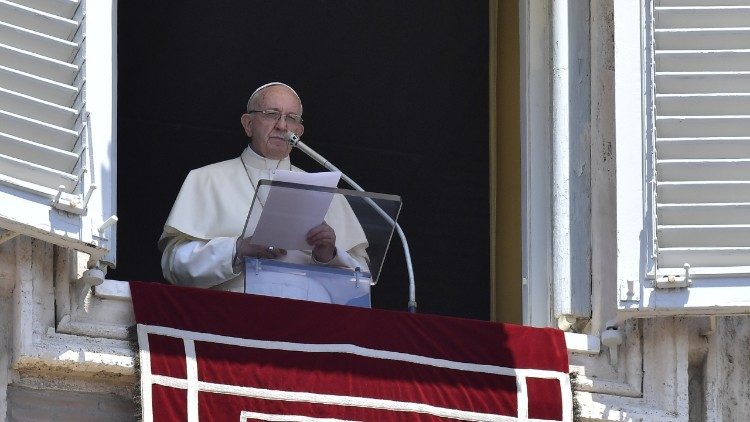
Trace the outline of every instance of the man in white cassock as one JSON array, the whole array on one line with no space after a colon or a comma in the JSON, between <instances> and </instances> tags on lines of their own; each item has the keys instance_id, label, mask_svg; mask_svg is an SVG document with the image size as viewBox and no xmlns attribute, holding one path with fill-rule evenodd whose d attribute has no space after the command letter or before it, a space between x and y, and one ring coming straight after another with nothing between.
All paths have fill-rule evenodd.
<instances>
[{"instance_id":1,"label":"man in white cassock","mask_svg":"<svg viewBox=\"0 0 750 422\"><path fill-rule=\"evenodd\" d=\"M258 257L302 264L323 265L367 269L367 238L344 197L336 194L324 222L310 230L305 238L311 249L302 251L288 251L269 245L254 245L252 238L253 226L246 230L250 235L243 237L243 229L260 179L272 179L272 172L277 169L303 171L291 165L289 158L292 146L284 138L289 131L301 136L304 131L301 100L295 91L285 83L273 82L260 87L251 95L247 105L247 112L241 116L241 123L251 142L238 158L213 164L191 171L184 182L166 222L158 244L162 254L161 264L164 277L173 284L236 291L244 291L244 257ZM293 280L271 286L260 294L327 302L329 297L321 286Z\"/></svg>"}]
</instances>

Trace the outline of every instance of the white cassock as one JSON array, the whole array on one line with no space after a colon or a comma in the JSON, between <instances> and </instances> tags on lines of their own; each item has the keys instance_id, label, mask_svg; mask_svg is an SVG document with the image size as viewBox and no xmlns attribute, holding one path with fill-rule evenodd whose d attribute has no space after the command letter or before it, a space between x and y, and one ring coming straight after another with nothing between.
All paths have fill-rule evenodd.
<instances>
[{"instance_id":1,"label":"white cassock","mask_svg":"<svg viewBox=\"0 0 750 422\"><path fill-rule=\"evenodd\" d=\"M162 252L161 264L164 277L173 284L198 287L208 287L240 292L244 290L244 265L235 265L234 259L237 239L241 237L259 179L271 179L271 172L276 169L303 171L291 165L288 157L280 161L263 158L247 146L240 157L193 170L188 175L176 199L158 243L159 248ZM278 260L292 263L336 266L368 270L366 250L368 243L363 230L347 201L340 195L335 195L325 220L335 231L337 255L331 262L323 264L314 261L310 250L304 251L290 251ZM277 296L299 298L294 286L287 286L292 290L285 292L276 290L268 293ZM247 233L253 233L256 219L251 218Z\"/></svg>"}]
</instances>

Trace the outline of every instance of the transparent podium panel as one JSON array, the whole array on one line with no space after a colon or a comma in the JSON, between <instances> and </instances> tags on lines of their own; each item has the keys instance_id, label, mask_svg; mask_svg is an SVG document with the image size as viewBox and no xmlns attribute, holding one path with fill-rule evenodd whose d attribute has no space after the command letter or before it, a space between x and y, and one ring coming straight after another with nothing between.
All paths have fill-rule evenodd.
<instances>
[{"instance_id":1,"label":"transparent podium panel","mask_svg":"<svg viewBox=\"0 0 750 422\"><path fill-rule=\"evenodd\" d=\"M332 303L369 308L371 304L370 291L372 280L369 273L342 268L288 263L274 260L253 258L245 258L245 292L255 294L327 303Z\"/></svg>"},{"instance_id":2,"label":"transparent podium panel","mask_svg":"<svg viewBox=\"0 0 750 422\"><path fill-rule=\"evenodd\" d=\"M372 286L377 283L401 207L401 200L399 196L277 181L260 180L243 229L243 237L250 237L251 243L260 246L259 251L267 248L282 249L288 252L272 260L260 260L261 269L246 270L246 280L262 274L271 263L280 265L268 267L280 280L285 273L290 279L298 277L302 273L316 275L310 279L328 289L330 285L320 283L326 276L340 285L354 285L352 279L354 273L367 274L366 278ZM336 255L329 263L321 264L312 257L311 245L306 240L311 229L318 228L324 222L332 228L336 241ZM258 258L269 258L260 253ZM307 289L316 289L310 284Z\"/></svg>"}]
</instances>

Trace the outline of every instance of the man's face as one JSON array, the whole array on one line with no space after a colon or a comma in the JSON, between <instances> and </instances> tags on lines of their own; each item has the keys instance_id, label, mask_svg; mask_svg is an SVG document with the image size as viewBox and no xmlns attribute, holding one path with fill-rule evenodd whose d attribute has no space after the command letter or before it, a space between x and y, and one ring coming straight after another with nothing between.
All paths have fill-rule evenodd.
<instances>
[{"instance_id":1,"label":"man's face","mask_svg":"<svg viewBox=\"0 0 750 422\"><path fill-rule=\"evenodd\" d=\"M241 121L246 133L251 139L251 147L255 152L264 157L276 160L285 159L289 154L292 148L283 136L289 131L293 131L300 137L305 128L300 124L296 125L290 124L287 118L283 117L276 120L258 112L243 114ZM296 95L284 86L274 85L263 89L253 105L254 110L262 111L273 110L280 112L284 116L291 114L301 115L301 105Z\"/></svg>"}]
</instances>

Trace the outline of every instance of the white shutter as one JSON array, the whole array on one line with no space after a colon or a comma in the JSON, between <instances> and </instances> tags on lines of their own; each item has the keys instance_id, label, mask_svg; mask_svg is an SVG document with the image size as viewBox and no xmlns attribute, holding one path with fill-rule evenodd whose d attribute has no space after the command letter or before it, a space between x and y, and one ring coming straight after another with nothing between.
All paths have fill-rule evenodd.
<instances>
[{"instance_id":1,"label":"white shutter","mask_svg":"<svg viewBox=\"0 0 750 422\"><path fill-rule=\"evenodd\" d=\"M654 81L656 154L657 276L682 275L684 263L690 265L690 274L719 274L750 275L750 1L691 1L689 6L682 6L683 2L661 0L654 9Z\"/></svg>"},{"instance_id":2,"label":"white shutter","mask_svg":"<svg viewBox=\"0 0 750 422\"><path fill-rule=\"evenodd\" d=\"M628 124L641 126L641 144L623 130L617 137L618 166L618 201L622 200L621 190L635 189L643 200L618 205L618 248L640 246L638 252L619 250L625 266L618 264L619 309L649 311L653 313L730 313L750 311L750 0L646 0L640 5L621 3L620 10L638 8L640 22L633 22L642 39L624 39L616 35L616 73L624 70L617 63L618 56L625 60L623 52L638 44L641 54L641 85L616 87L616 96L641 95L640 121L630 120ZM636 174L625 167L635 167L640 174L630 180L619 181L620 175ZM633 159L636 150L643 156L637 164ZM616 119L625 116L625 110L616 110ZM625 91L636 87L635 94Z\"/></svg>"},{"instance_id":3,"label":"white shutter","mask_svg":"<svg viewBox=\"0 0 750 422\"><path fill-rule=\"evenodd\" d=\"M114 131L115 71L114 40L115 6L112 1L56 0L0 0L0 224L3 228L88 252L98 259L114 246L110 240L115 230L99 230L105 219L114 213Z\"/></svg>"}]
</instances>

